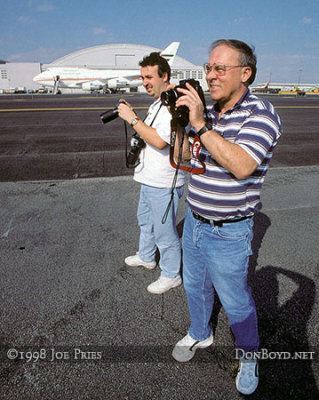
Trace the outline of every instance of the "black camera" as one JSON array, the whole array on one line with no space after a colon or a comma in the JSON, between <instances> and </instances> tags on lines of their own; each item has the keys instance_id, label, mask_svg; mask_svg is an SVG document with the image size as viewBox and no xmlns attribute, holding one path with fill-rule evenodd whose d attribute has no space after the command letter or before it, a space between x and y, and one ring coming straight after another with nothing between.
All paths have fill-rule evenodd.
<instances>
[{"instance_id":1,"label":"black camera","mask_svg":"<svg viewBox=\"0 0 319 400\"><path fill-rule=\"evenodd\" d=\"M176 106L176 100L180 97L184 95L176 90L179 88L187 89L186 83L188 83L196 90L199 95L205 108L205 99L203 91L200 85L199 81L192 79L188 79L179 81L179 85L172 89L165 91L161 93L161 100L163 105L170 107L170 111L175 119L176 118L178 124L182 127L186 127L189 122L189 109L185 106L181 106L176 109L175 104Z\"/></svg>"},{"instance_id":2,"label":"black camera","mask_svg":"<svg viewBox=\"0 0 319 400\"><path fill-rule=\"evenodd\" d=\"M117 118L118 116L118 106L110 110L106 111L101 114L100 115L101 121L105 124ZM124 103L124 101L119 101L118 105L122 103Z\"/></svg>"},{"instance_id":3,"label":"black camera","mask_svg":"<svg viewBox=\"0 0 319 400\"><path fill-rule=\"evenodd\" d=\"M139 156L142 149L146 147L146 144L144 140L135 132L132 136L130 143L131 148L129 152L126 157L126 163L128 168L134 168L139 164L138 159Z\"/></svg>"},{"instance_id":4,"label":"black camera","mask_svg":"<svg viewBox=\"0 0 319 400\"><path fill-rule=\"evenodd\" d=\"M145 141L135 132L132 136L130 143L131 148L127 154L127 134L126 125L125 123L126 143L126 166L129 168L135 168L139 163L138 159L140 154L141 150L146 147ZM119 114L118 111L118 106L110 110L103 112L100 116L101 121L105 124L117 118ZM126 103L123 101L119 101L118 105L122 103Z\"/></svg>"}]
</instances>

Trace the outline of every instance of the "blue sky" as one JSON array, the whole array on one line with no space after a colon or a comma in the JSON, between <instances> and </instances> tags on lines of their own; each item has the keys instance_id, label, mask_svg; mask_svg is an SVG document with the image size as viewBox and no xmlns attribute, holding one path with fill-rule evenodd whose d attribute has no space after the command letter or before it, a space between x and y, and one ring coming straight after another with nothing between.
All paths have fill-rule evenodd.
<instances>
[{"instance_id":1,"label":"blue sky","mask_svg":"<svg viewBox=\"0 0 319 400\"><path fill-rule=\"evenodd\" d=\"M208 61L208 49L213 40L224 38L236 38L255 46L258 62L258 71L255 83L268 81L283 82L319 83L319 0L206 0L202 1L186 0L162 0L156 1L142 0L0 0L1 9L0 20L0 59L13 62L34 62L49 63L60 57L82 48L111 43L136 43L163 49L172 41L181 41L178 55L198 65Z\"/></svg>"}]
</instances>

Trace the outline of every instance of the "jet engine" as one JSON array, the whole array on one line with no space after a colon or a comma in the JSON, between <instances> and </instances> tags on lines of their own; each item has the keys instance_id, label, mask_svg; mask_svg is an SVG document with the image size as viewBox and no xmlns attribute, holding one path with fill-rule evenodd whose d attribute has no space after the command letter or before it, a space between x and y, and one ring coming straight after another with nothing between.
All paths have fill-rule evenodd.
<instances>
[{"instance_id":1,"label":"jet engine","mask_svg":"<svg viewBox=\"0 0 319 400\"><path fill-rule=\"evenodd\" d=\"M96 81L88 82L83 83L82 85L82 89L85 90L90 91L99 90L104 89L102 88L106 85L102 82L97 80Z\"/></svg>"},{"instance_id":2,"label":"jet engine","mask_svg":"<svg viewBox=\"0 0 319 400\"><path fill-rule=\"evenodd\" d=\"M127 80L123 78L115 78L117 79L112 79L108 80L108 88L113 90L121 88L125 88L130 87L130 81Z\"/></svg>"}]
</instances>

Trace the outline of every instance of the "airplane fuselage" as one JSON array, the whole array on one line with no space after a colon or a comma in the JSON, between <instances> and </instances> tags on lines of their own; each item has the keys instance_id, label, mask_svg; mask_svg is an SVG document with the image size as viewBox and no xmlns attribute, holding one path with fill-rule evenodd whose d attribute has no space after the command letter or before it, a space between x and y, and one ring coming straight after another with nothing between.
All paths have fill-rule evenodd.
<instances>
[{"instance_id":1,"label":"airplane fuselage","mask_svg":"<svg viewBox=\"0 0 319 400\"><path fill-rule=\"evenodd\" d=\"M60 88L83 88L85 91L85 86L105 86L111 87L120 85L131 87L139 86L143 83L140 77L139 70L101 70L97 69L75 68L71 67L55 68L53 67L34 77L34 81L41 85L48 87L54 87L57 81Z\"/></svg>"}]
</instances>

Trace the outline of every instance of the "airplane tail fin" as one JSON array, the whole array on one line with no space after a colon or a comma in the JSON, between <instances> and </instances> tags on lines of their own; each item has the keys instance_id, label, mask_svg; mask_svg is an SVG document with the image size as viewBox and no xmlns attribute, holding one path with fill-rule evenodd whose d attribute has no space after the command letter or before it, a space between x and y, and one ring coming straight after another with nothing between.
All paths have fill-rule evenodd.
<instances>
[{"instance_id":1,"label":"airplane tail fin","mask_svg":"<svg viewBox=\"0 0 319 400\"><path fill-rule=\"evenodd\" d=\"M180 42L173 42L165 48L160 54L161 56L167 60L169 65L172 66L174 59L180 44Z\"/></svg>"}]
</instances>

